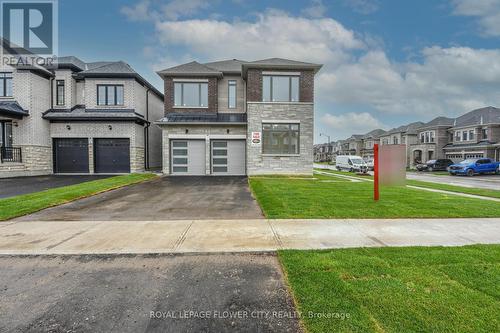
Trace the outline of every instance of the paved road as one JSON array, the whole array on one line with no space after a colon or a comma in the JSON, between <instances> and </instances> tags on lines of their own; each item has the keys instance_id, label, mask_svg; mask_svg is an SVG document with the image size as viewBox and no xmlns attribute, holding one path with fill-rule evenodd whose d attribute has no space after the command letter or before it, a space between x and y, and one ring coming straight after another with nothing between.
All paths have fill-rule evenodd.
<instances>
[{"instance_id":1,"label":"paved road","mask_svg":"<svg viewBox=\"0 0 500 333\"><path fill-rule=\"evenodd\" d=\"M500 190L500 175L483 175L471 177L461 176L454 176L442 175L442 176L425 173L407 173L407 179L419 180L424 181L445 184L467 187L474 188L479 188L496 190Z\"/></svg>"},{"instance_id":2,"label":"paved road","mask_svg":"<svg viewBox=\"0 0 500 333\"><path fill-rule=\"evenodd\" d=\"M19 177L13 178L0 178L0 198L4 198L41 191L53 188L77 184L84 182L112 177L108 175L81 175L75 176L71 175L49 175L47 176Z\"/></svg>"},{"instance_id":3,"label":"paved road","mask_svg":"<svg viewBox=\"0 0 500 333\"><path fill-rule=\"evenodd\" d=\"M0 254L13 255L80 254L117 254L239 252L273 251L279 249L319 249L357 247L402 246L454 246L476 244L500 243L500 218L493 219L474 218L470 219L420 219L320 220L228 220L216 221L208 220L186 221L113 221L35 222L10 222L0 223Z\"/></svg>"},{"instance_id":4,"label":"paved road","mask_svg":"<svg viewBox=\"0 0 500 333\"><path fill-rule=\"evenodd\" d=\"M7 332L232 332L300 332L298 319L284 319L272 314L260 314L261 318L251 318L251 314L257 311L275 311L294 312L293 304L284 282L277 258L273 255L245 255L150 256L72 256L0 257L0 332ZM183 311L206 312L213 317L218 310L219 317L240 311L240 318L211 319L189 318L179 318ZM151 315L151 311L165 313L156 317Z\"/></svg>"},{"instance_id":5,"label":"paved road","mask_svg":"<svg viewBox=\"0 0 500 333\"><path fill-rule=\"evenodd\" d=\"M18 220L55 221L75 221L79 220L90 221L116 221L139 220L147 221L158 220L227 219L250 219L263 218L260 207L251 195L246 177L162 177L158 179L104 193L67 204L41 211L37 213L19 218Z\"/></svg>"},{"instance_id":6,"label":"paved road","mask_svg":"<svg viewBox=\"0 0 500 333\"><path fill-rule=\"evenodd\" d=\"M407 179L417 180L436 183L453 185L465 187L491 189L496 190L500 190L500 175L480 175L472 177L460 176L438 175L430 173L424 172L407 172ZM316 164L315 163L314 167L320 169L328 169L335 170L335 167L330 165ZM371 171L370 174L374 174ZM347 172L346 175L350 175Z\"/></svg>"}]
</instances>

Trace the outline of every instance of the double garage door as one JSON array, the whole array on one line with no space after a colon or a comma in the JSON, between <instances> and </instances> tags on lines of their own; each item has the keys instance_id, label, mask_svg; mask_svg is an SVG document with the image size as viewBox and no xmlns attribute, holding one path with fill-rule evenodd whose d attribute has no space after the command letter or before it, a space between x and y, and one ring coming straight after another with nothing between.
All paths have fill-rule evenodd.
<instances>
[{"instance_id":1,"label":"double garage door","mask_svg":"<svg viewBox=\"0 0 500 333\"><path fill-rule=\"evenodd\" d=\"M170 162L172 175L205 175L208 168L212 175L245 175L246 171L245 148L246 144L246 140L210 140L210 155L209 162L210 164L207 169L206 152L206 144L205 140L171 140L171 158Z\"/></svg>"},{"instance_id":2,"label":"double garage door","mask_svg":"<svg viewBox=\"0 0 500 333\"><path fill-rule=\"evenodd\" d=\"M94 173L130 173L130 143L129 139L119 138L108 138L104 139L94 139ZM62 138L53 140L54 168L54 173L89 173L89 155L88 138Z\"/></svg>"}]
</instances>

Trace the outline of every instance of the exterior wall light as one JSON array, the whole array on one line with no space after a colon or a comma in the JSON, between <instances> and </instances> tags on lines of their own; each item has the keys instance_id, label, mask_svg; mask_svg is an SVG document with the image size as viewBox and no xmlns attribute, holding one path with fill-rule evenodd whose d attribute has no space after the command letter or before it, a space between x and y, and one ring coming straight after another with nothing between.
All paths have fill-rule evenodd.
<instances>
[{"instance_id":1,"label":"exterior wall light","mask_svg":"<svg viewBox=\"0 0 500 333\"><path fill-rule=\"evenodd\" d=\"M187 129L185 129L185 134L188 134L189 132L189 130Z\"/></svg>"},{"instance_id":2,"label":"exterior wall light","mask_svg":"<svg viewBox=\"0 0 500 333\"><path fill-rule=\"evenodd\" d=\"M108 129L111 130L112 130L112 125L108 125Z\"/></svg>"},{"instance_id":3,"label":"exterior wall light","mask_svg":"<svg viewBox=\"0 0 500 333\"><path fill-rule=\"evenodd\" d=\"M67 130L71 130L71 126L70 125L66 125Z\"/></svg>"}]
</instances>

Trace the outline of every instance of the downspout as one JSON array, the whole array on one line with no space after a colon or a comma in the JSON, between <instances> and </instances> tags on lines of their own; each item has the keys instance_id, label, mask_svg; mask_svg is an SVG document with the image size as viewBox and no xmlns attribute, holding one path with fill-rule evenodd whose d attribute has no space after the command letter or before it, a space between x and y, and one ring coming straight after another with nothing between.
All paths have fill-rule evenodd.
<instances>
[{"instance_id":1,"label":"downspout","mask_svg":"<svg viewBox=\"0 0 500 333\"><path fill-rule=\"evenodd\" d=\"M51 100L50 105L52 110L54 105L53 100L53 94L54 96L53 89L53 85L54 77L51 77L50 80L50 94Z\"/></svg>"},{"instance_id":2,"label":"downspout","mask_svg":"<svg viewBox=\"0 0 500 333\"><path fill-rule=\"evenodd\" d=\"M149 118L149 93L151 89L149 87L146 91L146 125L144 129L144 143L145 147L144 158L144 164L145 170L149 170L150 166L149 159L149 129L150 125Z\"/></svg>"}]
</instances>

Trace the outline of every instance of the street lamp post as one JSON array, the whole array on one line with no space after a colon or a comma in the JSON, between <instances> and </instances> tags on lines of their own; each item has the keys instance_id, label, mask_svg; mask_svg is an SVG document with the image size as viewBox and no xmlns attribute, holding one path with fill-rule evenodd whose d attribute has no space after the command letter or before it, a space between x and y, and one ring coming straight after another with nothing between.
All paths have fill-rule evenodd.
<instances>
[{"instance_id":1,"label":"street lamp post","mask_svg":"<svg viewBox=\"0 0 500 333\"><path fill-rule=\"evenodd\" d=\"M328 139L327 145L328 143L327 150L327 157L329 154L329 146L331 142L330 137L330 136L323 133L320 133L320 137L322 136L326 136ZM331 155L330 157L330 162L331 160ZM328 156L327 159L328 161Z\"/></svg>"}]
</instances>

